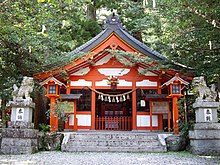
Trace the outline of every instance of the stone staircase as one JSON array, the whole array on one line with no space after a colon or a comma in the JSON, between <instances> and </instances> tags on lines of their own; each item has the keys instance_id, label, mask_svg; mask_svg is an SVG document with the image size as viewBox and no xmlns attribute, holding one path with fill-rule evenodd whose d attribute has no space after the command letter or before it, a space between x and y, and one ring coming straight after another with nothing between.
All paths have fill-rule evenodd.
<instances>
[{"instance_id":1,"label":"stone staircase","mask_svg":"<svg viewBox=\"0 0 220 165\"><path fill-rule=\"evenodd\" d=\"M150 133L144 132L144 133L129 131L130 132L110 131L89 131L87 132L78 132L64 133L64 138L62 143L61 150L65 152L166 152L167 150L166 144L165 142L165 138L171 134L166 134Z\"/></svg>"}]
</instances>

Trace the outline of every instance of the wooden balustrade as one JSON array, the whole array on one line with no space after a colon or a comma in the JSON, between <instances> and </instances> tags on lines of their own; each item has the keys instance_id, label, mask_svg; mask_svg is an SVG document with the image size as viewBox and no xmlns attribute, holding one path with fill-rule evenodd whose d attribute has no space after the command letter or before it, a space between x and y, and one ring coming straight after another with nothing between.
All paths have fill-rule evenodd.
<instances>
[{"instance_id":1,"label":"wooden balustrade","mask_svg":"<svg viewBox=\"0 0 220 165\"><path fill-rule=\"evenodd\" d=\"M132 124L131 121L132 121L131 117L122 116L120 117L99 117L95 119L96 126L96 130L114 130L125 131L129 131L133 128L131 128Z\"/></svg>"}]
</instances>

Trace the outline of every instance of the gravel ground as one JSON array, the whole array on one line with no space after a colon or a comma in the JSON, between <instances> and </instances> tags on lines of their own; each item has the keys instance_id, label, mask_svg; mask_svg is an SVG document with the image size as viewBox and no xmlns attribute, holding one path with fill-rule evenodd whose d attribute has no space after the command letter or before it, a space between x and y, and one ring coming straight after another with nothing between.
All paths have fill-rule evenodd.
<instances>
[{"instance_id":1,"label":"gravel ground","mask_svg":"<svg viewBox=\"0 0 220 165\"><path fill-rule=\"evenodd\" d=\"M187 152L179 152L157 153L105 153L83 152L76 153L54 152L40 152L35 154L29 155L0 155L0 165L58 165L178 165L220 165L220 157L200 156L193 155Z\"/></svg>"}]
</instances>

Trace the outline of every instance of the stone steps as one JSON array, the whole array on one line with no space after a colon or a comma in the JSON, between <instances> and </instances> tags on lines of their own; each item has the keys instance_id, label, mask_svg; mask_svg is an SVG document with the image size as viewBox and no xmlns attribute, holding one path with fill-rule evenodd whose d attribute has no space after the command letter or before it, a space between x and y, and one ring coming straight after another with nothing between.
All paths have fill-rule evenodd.
<instances>
[{"instance_id":1,"label":"stone steps","mask_svg":"<svg viewBox=\"0 0 220 165\"><path fill-rule=\"evenodd\" d=\"M113 146L113 147L117 145L122 146L120 147L124 147L131 146L129 147L135 146L133 147L140 146L147 146L145 147L152 146L160 146L160 143L157 141L151 141L153 142L149 141L145 142L146 141L130 141L132 140L128 141L114 141L116 140L106 141L102 140L101 142L100 140L94 141L85 141L79 140L81 141L70 141L75 144L73 145L76 146L95 146L93 147L100 146Z\"/></svg>"},{"instance_id":2,"label":"stone steps","mask_svg":"<svg viewBox=\"0 0 220 165\"><path fill-rule=\"evenodd\" d=\"M73 146L62 150L64 152L150 152L148 153L157 152L166 152L166 150L162 148L158 147L143 147L145 148L139 147L90 147L86 146L74 148L76 147Z\"/></svg>"},{"instance_id":3,"label":"stone steps","mask_svg":"<svg viewBox=\"0 0 220 165\"><path fill-rule=\"evenodd\" d=\"M106 132L98 131L88 132L90 131L86 132L82 132L64 133L64 137L63 142L61 148L62 151L69 152L117 152L165 152L167 151L166 144L165 146L163 142L161 142L161 138L158 138L158 134L156 133L147 133L127 132L120 132L112 131Z\"/></svg>"}]
</instances>

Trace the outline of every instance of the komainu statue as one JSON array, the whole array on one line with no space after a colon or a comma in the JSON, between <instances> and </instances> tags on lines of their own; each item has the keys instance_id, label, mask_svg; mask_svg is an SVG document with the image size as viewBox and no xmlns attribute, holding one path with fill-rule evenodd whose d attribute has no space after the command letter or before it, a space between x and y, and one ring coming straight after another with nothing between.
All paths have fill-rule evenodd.
<instances>
[{"instance_id":1,"label":"komainu statue","mask_svg":"<svg viewBox=\"0 0 220 165\"><path fill-rule=\"evenodd\" d=\"M196 101L205 101L203 100L211 101L215 101L215 100L217 96L217 92L215 91L216 87L215 84L212 84L210 89L206 84L205 80L203 76L199 76L201 77L195 77L192 82L192 84L194 87L196 94L198 95Z\"/></svg>"},{"instance_id":2,"label":"komainu statue","mask_svg":"<svg viewBox=\"0 0 220 165\"><path fill-rule=\"evenodd\" d=\"M32 102L32 97L31 99L30 94L33 90L34 84L33 78L32 77L28 77L24 76L20 88L18 88L16 84L13 85L13 89L14 89L12 93L13 101L21 102L22 101L28 102Z\"/></svg>"}]
</instances>

